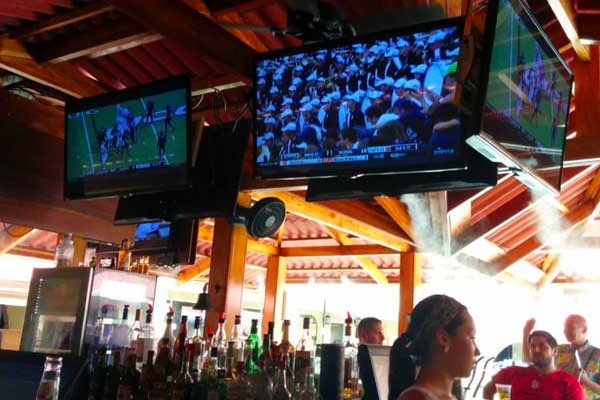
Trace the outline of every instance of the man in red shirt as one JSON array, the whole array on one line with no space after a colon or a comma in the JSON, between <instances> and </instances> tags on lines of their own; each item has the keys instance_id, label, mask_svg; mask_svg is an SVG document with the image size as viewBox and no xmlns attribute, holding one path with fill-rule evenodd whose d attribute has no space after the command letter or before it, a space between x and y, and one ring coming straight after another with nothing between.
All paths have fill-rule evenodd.
<instances>
[{"instance_id":1,"label":"man in red shirt","mask_svg":"<svg viewBox=\"0 0 600 400\"><path fill-rule=\"evenodd\" d=\"M554 359L558 351L558 345L554 337L546 331L534 331L529 336L528 340L533 364L528 367L513 366L505 368L498 372L484 388L484 398L491 400L496 391L495 384L511 384L511 400L584 400L582 387L574 377L563 371L557 370Z\"/></svg>"}]
</instances>

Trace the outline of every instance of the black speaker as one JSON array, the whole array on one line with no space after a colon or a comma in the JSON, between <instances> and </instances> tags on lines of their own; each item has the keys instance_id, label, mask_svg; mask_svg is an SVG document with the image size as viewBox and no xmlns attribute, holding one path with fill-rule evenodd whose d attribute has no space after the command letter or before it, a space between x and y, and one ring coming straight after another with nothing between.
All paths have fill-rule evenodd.
<instances>
[{"instance_id":1,"label":"black speaker","mask_svg":"<svg viewBox=\"0 0 600 400\"><path fill-rule=\"evenodd\" d=\"M285 204L280 199L273 197L268 197L259 201L249 208L238 206L236 212L233 222L244 224L249 234L256 238L268 237L275 233L284 221L286 213Z\"/></svg>"}]
</instances>

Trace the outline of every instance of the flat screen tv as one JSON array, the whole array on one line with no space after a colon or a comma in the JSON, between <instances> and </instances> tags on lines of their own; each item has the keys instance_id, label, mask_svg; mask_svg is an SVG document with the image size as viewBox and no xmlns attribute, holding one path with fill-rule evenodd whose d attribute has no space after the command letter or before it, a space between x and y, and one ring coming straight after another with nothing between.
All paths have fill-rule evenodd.
<instances>
[{"instance_id":1,"label":"flat screen tv","mask_svg":"<svg viewBox=\"0 0 600 400\"><path fill-rule=\"evenodd\" d=\"M452 18L391 31L256 55L254 62L255 84L255 99L254 173L258 178L277 179L303 177L319 178L339 176L350 177L371 174L409 174L420 171L436 171L465 168L463 147L465 135L454 98L461 45L462 18Z\"/></svg>"},{"instance_id":2,"label":"flat screen tv","mask_svg":"<svg viewBox=\"0 0 600 400\"><path fill-rule=\"evenodd\" d=\"M497 3L497 14L493 28L493 39L487 89L479 134L468 138L467 142L491 160L505 164L520 179L534 190L544 193L556 194L560 193L564 151L573 78L573 74L525 3L520 0L499 0L490 3Z\"/></svg>"},{"instance_id":3,"label":"flat screen tv","mask_svg":"<svg viewBox=\"0 0 600 400\"><path fill-rule=\"evenodd\" d=\"M70 101L65 106L65 147L64 196L68 199L76 199L147 193L185 187L189 184L190 154L190 87L188 78L178 77L151 83L146 85L89 98Z\"/></svg>"},{"instance_id":4,"label":"flat screen tv","mask_svg":"<svg viewBox=\"0 0 600 400\"><path fill-rule=\"evenodd\" d=\"M134 260L140 257L146 256L150 257L152 263L161 264L193 264L195 259L198 227L198 219L189 218L171 222L161 221L145 222L136 225L132 249L132 256ZM119 249L117 244L102 243L97 246L96 253L98 261L102 266L109 266L112 258L116 257Z\"/></svg>"},{"instance_id":5,"label":"flat screen tv","mask_svg":"<svg viewBox=\"0 0 600 400\"><path fill-rule=\"evenodd\" d=\"M235 122L205 126L202 133L196 161L191 174L191 187L181 190L166 191L161 193L136 195L119 199L114 221L115 224L133 224L163 220L172 221L183 218L214 217L218 216L227 217L232 217L235 212L244 159L252 124L249 119L243 119Z\"/></svg>"}]
</instances>

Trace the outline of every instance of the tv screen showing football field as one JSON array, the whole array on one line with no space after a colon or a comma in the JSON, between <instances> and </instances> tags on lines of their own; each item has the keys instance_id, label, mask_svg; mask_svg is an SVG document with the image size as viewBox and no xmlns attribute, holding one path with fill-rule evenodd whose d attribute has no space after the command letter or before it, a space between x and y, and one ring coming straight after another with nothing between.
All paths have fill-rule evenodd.
<instances>
[{"instance_id":1,"label":"tv screen showing football field","mask_svg":"<svg viewBox=\"0 0 600 400\"><path fill-rule=\"evenodd\" d=\"M187 168L189 161L189 139L188 88L172 85L165 91L161 81L156 87L149 86L137 88L93 98L80 100L68 105L66 119L66 156L65 175L67 192L75 193L73 197L86 197L102 192L118 194L122 190L131 190L135 192L141 186L149 187L155 181L157 188L166 182L161 182L161 176L173 175L176 170Z\"/></svg>"},{"instance_id":2,"label":"tv screen showing football field","mask_svg":"<svg viewBox=\"0 0 600 400\"><path fill-rule=\"evenodd\" d=\"M482 130L490 135L525 166L534 172L560 191L561 175L572 82L572 74L537 22L519 0L501 0L499 4L487 91Z\"/></svg>"}]
</instances>

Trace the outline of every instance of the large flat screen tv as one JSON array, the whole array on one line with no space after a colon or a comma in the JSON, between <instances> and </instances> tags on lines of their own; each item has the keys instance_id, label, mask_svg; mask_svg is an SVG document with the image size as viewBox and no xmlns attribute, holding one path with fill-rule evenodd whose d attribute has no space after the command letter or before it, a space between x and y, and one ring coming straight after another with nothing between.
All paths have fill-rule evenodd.
<instances>
[{"instance_id":1,"label":"large flat screen tv","mask_svg":"<svg viewBox=\"0 0 600 400\"><path fill-rule=\"evenodd\" d=\"M188 79L181 77L151 83L147 85L69 102L65 105L65 147L64 198L74 199L156 192L171 188L180 188L189 185L190 153L190 88Z\"/></svg>"},{"instance_id":2,"label":"large flat screen tv","mask_svg":"<svg viewBox=\"0 0 600 400\"><path fill-rule=\"evenodd\" d=\"M353 177L368 174L409 174L418 171L435 171L464 168L464 135L454 97L462 31L462 18L452 18L386 32L257 55L254 61L255 83L255 101L254 172L258 178L328 177L337 176Z\"/></svg>"},{"instance_id":3,"label":"large flat screen tv","mask_svg":"<svg viewBox=\"0 0 600 400\"><path fill-rule=\"evenodd\" d=\"M556 194L560 192L562 169L573 75L570 69L524 2L520 0L499 0L491 3L497 3L498 10L493 28L494 34L486 95L480 133L469 138L467 142L491 160L505 164L520 179L534 190L544 193Z\"/></svg>"}]
</instances>

